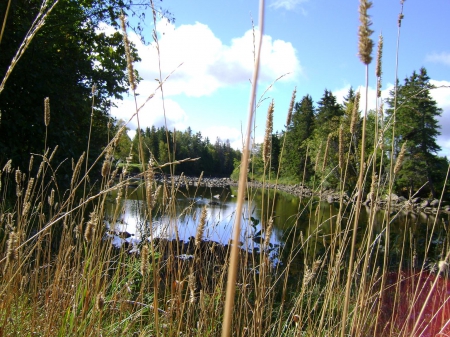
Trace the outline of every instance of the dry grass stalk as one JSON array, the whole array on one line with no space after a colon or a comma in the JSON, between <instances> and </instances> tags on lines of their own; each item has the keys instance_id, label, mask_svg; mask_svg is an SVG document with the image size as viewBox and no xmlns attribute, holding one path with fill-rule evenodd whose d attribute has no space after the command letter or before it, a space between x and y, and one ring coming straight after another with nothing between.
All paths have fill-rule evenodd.
<instances>
[{"instance_id":1,"label":"dry grass stalk","mask_svg":"<svg viewBox=\"0 0 450 337\"><path fill-rule=\"evenodd\" d=\"M205 205L202 210L201 215L199 220L199 224L197 228L195 240L195 244L197 250L202 240L203 234L205 229L207 213L206 205Z\"/></svg>"},{"instance_id":2,"label":"dry grass stalk","mask_svg":"<svg viewBox=\"0 0 450 337\"><path fill-rule=\"evenodd\" d=\"M9 233L9 237L7 243L6 256L6 260L5 269L6 271L7 266L11 264L13 262L18 259L18 249L17 251L18 244L18 237L17 233L13 231Z\"/></svg>"},{"instance_id":3,"label":"dry grass stalk","mask_svg":"<svg viewBox=\"0 0 450 337\"><path fill-rule=\"evenodd\" d=\"M367 12L372 6L372 2L365 0L361 0L359 9L360 17L360 23L358 35L359 35L358 55L359 55L361 61L366 65L370 64L372 60L372 56L371 55L373 47L373 42L370 38L370 35L374 32L369 28L372 23L369 16Z\"/></svg>"},{"instance_id":4,"label":"dry grass stalk","mask_svg":"<svg viewBox=\"0 0 450 337\"><path fill-rule=\"evenodd\" d=\"M407 142L405 141L402 146L398 157L394 167L394 175L398 174L398 173L400 170L403 163L406 150L406 146Z\"/></svg>"},{"instance_id":5,"label":"dry grass stalk","mask_svg":"<svg viewBox=\"0 0 450 337\"><path fill-rule=\"evenodd\" d=\"M44 100L44 121L46 128L49 125L50 121L50 102L49 97L46 97Z\"/></svg>"},{"instance_id":6,"label":"dry grass stalk","mask_svg":"<svg viewBox=\"0 0 450 337\"><path fill-rule=\"evenodd\" d=\"M319 145L319 148L317 154L316 153L315 164L314 171L317 172L319 167L319 160L322 148L322 140Z\"/></svg>"},{"instance_id":7,"label":"dry grass stalk","mask_svg":"<svg viewBox=\"0 0 450 337\"><path fill-rule=\"evenodd\" d=\"M80 171L81 170L81 166L84 160L85 154L85 152L83 152L83 153L80 157L75 166L72 176L71 182L71 186L73 189L74 185L75 181L76 181Z\"/></svg>"},{"instance_id":8,"label":"dry grass stalk","mask_svg":"<svg viewBox=\"0 0 450 337\"><path fill-rule=\"evenodd\" d=\"M25 203L27 203L30 199L34 183L34 178L30 178L28 182L28 183L25 195L24 202Z\"/></svg>"},{"instance_id":9,"label":"dry grass stalk","mask_svg":"<svg viewBox=\"0 0 450 337\"><path fill-rule=\"evenodd\" d=\"M377 97L379 98L381 97L382 79L382 62L383 42L383 37L380 33L379 37L377 53L376 73L377 81Z\"/></svg>"},{"instance_id":10,"label":"dry grass stalk","mask_svg":"<svg viewBox=\"0 0 450 337\"><path fill-rule=\"evenodd\" d=\"M12 168L12 161L10 158L4 166L2 170L3 172L10 173Z\"/></svg>"},{"instance_id":11,"label":"dry grass stalk","mask_svg":"<svg viewBox=\"0 0 450 337\"><path fill-rule=\"evenodd\" d=\"M148 169L145 173L145 181L146 193L147 205L149 209L149 210L153 208L154 203L153 190L154 176L154 172L152 166L148 165Z\"/></svg>"},{"instance_id":12,"label":"dry grass stalk","mask_svg":"<svg viewBox=\"0 0 450 337\"><path fill-rule=\"evenodd\" d=\"M28 171L30 175L31 173L31 171L33 167L34 157L35 156L31 155L29 163L29 169Z\"/></svg>"},{"instance_id":13,"label":"dry grass stalk","mask_svg":"<svg viewBox=\"0 0 450 337\"><path fill-rule=\"evenodd\" d=\"M96 231L96 226L98 222L99 219L98 218L97 210L95 208L94 211L90 213L90 218L87 224L84 236L85 240L89 243L89 242L93 241L94 236Z\"/></svg>"},{"instance_id":14,"label":"dry grass stalk","mask_svg":"<svg viewBox=\"0 0 450 337\"><path fill-rule=\"evenodd\" d=\"M102 292L101 292L97 295L95 305L97 311L101 312L103 309L104 308L105 300Z\"/></svg>"},{"instance_id":15,"label":"dry grass stalk","mask_svg":"<svg viewBox=\"0 0 450 337\"><path fill-rule=\"evenodd\" d=\"M344 155L344 143L343 134L343 130L342 125L339 129L339 168L342 170L344 167L344 160L345 162Z\"/></svg>"},{"instance_id":16,"label":"dry grass stalk","mask_svg":"<svg viewBox=\"0 0 450 337\"><path fill-rule=\"evenodd\" d=\"M324 157L322 167L322 172L324 172L326 165L328 157L328 153L329 149L330 141L332 137L332 134L330 133L327 138L327 141L325 149Z\"/></svg>"},{"instance_id":17,"label":"dry grass stalk","mask_svg":"<svg viewBox=\"0 0 450 337\"><path fill-rule=\"evenodd\" d=\"M50 156L48 160L49 163L53 160L54 156L56 153L59 146L60 145L56 145Z\"/></svg>"},{"instance_id":18,"label":"dry grass stalk","mask_svg":"<svg viewBox=\"0 0 450 337\"><path fill-rule=\"evenodd\" d=\"M265 134L263 146L263 160L266 165L270 162L271 154L271 140L273 128L273 120L274 106L274 102L273 99L269 106L267 113Z\"/></svg>"},{"instance_id":19,"label":"dry grass stalk","mask_svg":"<svg viewBox=\"0 0 450 337\"><path fill-rule=\"evenodd\" d=\"M265 233L264 246L262 247L266 248L269 246L270 240L272 234L273 226L273 217L271 216L268 222Z\"/></svg>"},{"instance_id":20,"label":"dry grass stalk","mask_svg":"<svg viewBox=\"0 0 450 337\"><path fill-rule=\"evenodd\" d=\"M134 91L136 90L136 81L133 66L133 58L131 54L130 44L127 33L126 28L125 17L123 13L120 15L120 19L123 36L123 40L127 62L127 65L128 77L131 90Z\"/></svg>"},{"instance_id":21,"label":"dry grass stalk","mask_svg":"<svg viewBox=\"0 0 450 337\"><path fill-rule=\"evenodd\" d=\"M287 128L290 125L294 108L295 101L296 95L296 87L295 87L292 95L290 103L287 117L286 126Z\"/></svg>"},{"instance_id":22,"label":"dry grass stalk","mask_svg":"<svg viewBox=\"0 0 450 337\"><path fill-rule=\"evenodd\" d=\"M141 273L143 276L147 275L149 266L149 249L147 244L144 244L141 250L141 263L140 267Z\"/></svg>"},{"instance_id":23,"label":"dry grass stalk","mask_svg":"<svg viewBox=\"0 0 450 337\"><path fill-rule=\"evenodd\" d=\"M189 298L189 302L190 304L194 304L195 302L195 276L193 271L192 268L190 274L189 272L188 281L188 285L190 294Z\"/></svg>"},{"instance_id":24,"label":"dry grass stalk","mask_svg":"<svg viewBox=\"0 0 450 337\"><path fill-rule=\"evenodd\" d=\"M359 108L360 96L360 92L356 93L353 105L351 121L350 128L350 133L353 134L355 133L356 125L358 121L359 113Z\"/></svg>"}]
</instances>

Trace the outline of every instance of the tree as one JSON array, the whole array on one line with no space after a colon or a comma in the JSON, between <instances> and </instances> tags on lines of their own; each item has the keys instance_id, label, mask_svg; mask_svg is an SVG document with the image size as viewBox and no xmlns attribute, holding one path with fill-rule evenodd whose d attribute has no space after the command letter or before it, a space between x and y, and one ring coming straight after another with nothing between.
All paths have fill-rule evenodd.
<instances>
[{"instance_id":1,"label":"tree","mask_svg":"<svg viewBox=\"0 0 450 337\"><path fill-rule=\"evenodd\" d=\"M429 190L433 196L436 194L434 176L436 176L436 170L438 159L436 155L440 148L436 141L437 136L440 135L439 126L437 119L442 113L442 109L438 108L436 102L431 98L430 91L435 87L429 83L430 79L425 68L421 68L418 74L415 70L410 77L406 78L403 85L398 85L397 94L397 102L395 132L394 139L390 139L395 143L395 150L397 153L404 142L407 143L404 164L398 175L396 183L397 188L406 191L413 192L425 183L428 183L428 188L424 190ZM390 121L394 113L394 98L395 92L391 91L391 96L388 100L389 108L387 111L387 121Z\"/></svg>"},{"instance_id":2,"label":"tree","mask_svg":"<svg viewBox=\"0 0 450 337\"><path fill-rule=\"evenodd\" d=\"M341 119L344 114L344 109L337 101L336 97L330 92L326 88L324 94L318 104L316 118L316 127L309 143L312 151L311 154L316 161L315 165L318 169L315 173L321 180L327 177L327 180L324 186L329 187L336 188L340 179L340 175L339 170L334 169L337 167L339 159L338 157L339 149L338 139L339 129L341 125ZM333 175L329 174L332 169Z\"/></svg>"},{"instance_id":3,"label":"tree","mask_svg":"<svg viewBox=\"0 0 450 337\"><path fill-rule=\"evenodd\" d=\"M131 9L132 0L78 0L60 0L47 19L45 25L36 35L9 77L3 90L0 94L0 109L2 113L2 120L0 126L0 163L12 158L14 165L23 167L27 164L31 153L43 153L45 142L48 147L60 146L56 158L60 161L68 157L78 158L90 142L89 160L96 158L107 143L108 135L109 110L112 97L119 98L128 90L125 53L122 36L119 32L109 35L99 32L100 23L105 22L114 26L121 9ZM17 0L12 3L0 48L0 74L5 74L15 53L41 6L41 0ZM45 97L50 97L51 116L47 131L44 123L44 101ZM1 1L0 6L0 14L5 13L8 1ZM134 47L132 49L134 59L139 60ZM68 160L66 170L70 170Z\"/></svg>"},{"instance_id":4,"label":"tree","mask_svg":"<svg viewBox=\"0 0 450 337\"><path fill-rule=\"evenodd\" d=\"M296 178L296 179L301 180L303 176L306 154L306 140L312 136L315 125L315 108L311 95L305 95L300 102L295 103L293 114L290 125L287 126L286 137L285 154L282 159L283 162L282 167L284 175ZM310 160L308 160L305 180L307 181L312 173L312 170L310 166Z\"/></svg>"}]
</instances>

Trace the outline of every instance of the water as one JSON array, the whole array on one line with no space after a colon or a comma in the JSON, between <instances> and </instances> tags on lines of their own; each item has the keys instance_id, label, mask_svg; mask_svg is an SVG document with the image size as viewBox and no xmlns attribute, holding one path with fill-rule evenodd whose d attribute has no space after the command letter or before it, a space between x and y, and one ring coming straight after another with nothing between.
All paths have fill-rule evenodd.
<instances>
[{"instance_id":1,"label":"water","mask_svg":"<svg viewBox=\"0 0 450 337\"><path fill-rule=\"evenodd\" d=\"M173 206L163 210L164 205L161 192L152 214L152 224L145 220L143 201L144 187L127 188L127 197L121 200L122 209L115 224L107 224L118 232L127 232L132 236L125 238L113 235L115 245L119 245L126 241L135 245L143 239L155 237L188 241L190 237L195 237L202 209L206 205L207 219L203 239L225 244L231 241L236 214L237 198L237 188L232 187L226 188L187 187L180 188L174 196L175 203L167 203ZM347 219L352 217L350 205L343 213L343 228L337 228L336 224L339 205L307 198L302 199L283 192L254 189L249 191L241 219L240 245L247 250L258 250L264 238L264 229L271 215L273 219L273 228L269 242L272 255L276 255L281 247L298 245L301 240L299 233L302 232L303 241L308 237L310 253L316 256L323 255L330 244L342 244L343 235ZM401 256L415 254L419 261L425 257L425 251L429 248L429 259L439 260L446 245L446 229L442 220L437 221L437 226L433 227L436 217L422 213L415 215L397 211L390 227L391 261L398 262ZM383 250L385 242L385 210L378 210L375 216L372 238L373 246ZM370 208L362 207L358 229L358 246L364 237L369 221ZM108 218L114 218L115 199L118 194L114 193L109 196L107 211ZM296 229L296 236L291 233Z\"/></svg>"}]
</instances>

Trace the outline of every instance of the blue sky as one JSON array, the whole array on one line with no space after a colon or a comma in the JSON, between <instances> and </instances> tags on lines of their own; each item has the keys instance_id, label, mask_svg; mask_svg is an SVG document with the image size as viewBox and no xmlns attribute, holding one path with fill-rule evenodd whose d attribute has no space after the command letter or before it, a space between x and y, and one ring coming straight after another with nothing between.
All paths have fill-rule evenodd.
<instances>
[{"instance_id":1,"label":"blue sky","mask_svg":"<svg viewBox=\"0 0 450 337\"><path fill-rule=\"evenodd\" d=\"M214 142L216 138L229 139L236 148L242 145L242 130L246 128L247 113L253 58L252 16L257 30L258 1L240 0L217 1L205 0L167 0L159 4L174 14L175 24L160 20L157 24L161 56L161 68L163 77L176 70L164 85L164 103L169 129L185 130L189 126ZM332 90L340 102L351 86L357 89L365 84L365 69L357 55L357 32L359 24L358 0L267 0L260 74L257 97L263 99L256 113L256 141L261 141L264 133L266 111L271 98L275 101L274 132L283 130L292 90L297 86L297 102L308 93L316 103L322 96L325 89ZM425 67L434 85L449 87L433 90L432 95L444 111L441 120L441 134L437 141L443 149L441 153L450 157L450 35L450 0L407 0L404 4L400 41L398 74L401 81L415 70ZM397 21L401 6L400 1L386 0L374 0L370 12L374 33L372 37L376 46L380 32L384 38L383 61L383 90L386 97L395 80ZM148 95L154 91L159 75L158 60L155 44L144 45L131 33L130 38L138 47L142 60L135 65L143 80L138 86L138 102L143 102ZM154 125L158 127L164 124L161 95L159 91L139 114L141 127ZM134 101L129 96L111 112L117 117L127 120L134 109ZM369 107L375 107L375 64L370 65ZM150 41L153 27L150 11L147 16L148 33L146 39ZM137 124L135 119L129 125L134 130ZM373 53L375 59L376 47Z\"/></svg>"}]
</instances>

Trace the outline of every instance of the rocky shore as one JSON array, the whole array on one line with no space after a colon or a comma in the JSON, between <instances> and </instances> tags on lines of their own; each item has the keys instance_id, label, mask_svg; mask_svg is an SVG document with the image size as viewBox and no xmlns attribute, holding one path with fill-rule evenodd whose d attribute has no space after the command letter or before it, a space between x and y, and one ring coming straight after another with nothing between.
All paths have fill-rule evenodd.
<instances>
[{"instance_id":1,"label":"rocky shore","mask_svg":"<svg viewBox=\"0 0 450 337\"><path fill-rule=\"evenodd\" d=\"M386 195L379 196L375 202L378 209L385 209L390 201L391 210L400 210L408 212L418 213L423 212L427 214L437 214L439 209L439 212L450 214L450 204L447 202L442 202L439 208L439 199L428 199L417 197L410 199L392 193L390 196ZM318 197L322 200L331 203L339 203L341 194L333 190L314 191L307 187L300 184L293 185L271 184L265 184L255 181L249 181L248 186L256 188L263 188L276 189L298 197ZM198 187L225 188L231 186L238 186L238 182L227 177L223 178L217 177L204 177L200 180L196 177L182 175L173 177L175 185L180 188L187 186ZM161 183L165 181L166 183L171 181L171 177L166 175L156 175L155 179ZM363 205L370 206L373 201L370 192L364 199ZM352 202L352 198L345 192L343 196L344 205Z\"/></svg>"}]
</instances>

